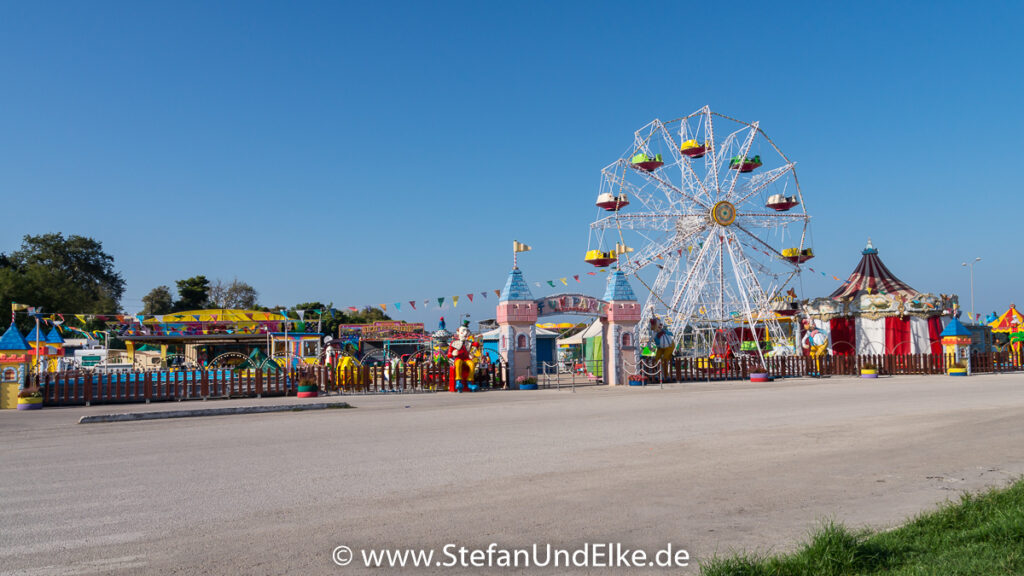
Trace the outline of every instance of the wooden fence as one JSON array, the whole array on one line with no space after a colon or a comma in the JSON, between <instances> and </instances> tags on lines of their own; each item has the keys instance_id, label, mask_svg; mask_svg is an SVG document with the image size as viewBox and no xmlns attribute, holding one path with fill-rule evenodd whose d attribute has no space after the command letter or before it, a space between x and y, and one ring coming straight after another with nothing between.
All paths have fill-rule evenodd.
<instances>
[{"instance_id":1,"label":"wooden fence","mask_svg":"<svg viewBox=\"0 0 1024 576\"><path fill-rule=\"evenodd\" d=\"M298 384L315 384L326 394L371 393L402 393L448 391L448 368L424 365L420 366L401 366L395 371L377 367L356 367L341 372L322 366L312 366L266 373L259 371L206 370L194 371L126 371L104 372L85 370L32 375L30 385L39 387L44 397L44 404L49 406L184 400L193 399L280 396L293 394ZM485 388L501 388L503 384L503 365L496 365L477 372L476 383Z\"/></svg>"},{"instance_id":2,"label":"wooden fence","mask_svg":"<svg viewBox=\"0 0 1024 576\"><path fill-rule=\"evenodd\" d=\"M748 379L751 372L760 372L766 369L769 374L776 377L800 377L818 373L814 359L808 356L766 358L763 366L759 361L748 357L710 360L703 358L674 358L666 380L671 381L727 380ZM820 375L859 375L861 368L875 367L881 375L944 374L947 366L956 362L952 355L907 354L903 355L869 355L825 356L820 359ZM995 352L986 354L972 354L971 367L973 373L991 373L1012 372L1024 370L1024 356L1014 352Z\"/></svg>"}]
</instances>

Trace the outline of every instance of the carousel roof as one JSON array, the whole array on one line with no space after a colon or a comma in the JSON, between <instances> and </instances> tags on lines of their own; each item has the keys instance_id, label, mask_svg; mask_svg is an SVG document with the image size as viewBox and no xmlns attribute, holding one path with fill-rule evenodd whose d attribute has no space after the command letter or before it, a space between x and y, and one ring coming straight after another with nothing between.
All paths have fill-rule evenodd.
<instances>
[{"instance_id":1,"label":"carousel roof","mask_svg":"<svg viewBox=\"0 0 1024 576\"><path fill-rule=\"evenodd\" d=\"M1016 332L1024 330L1024 317L1015 309L1015 305L1011 304L1009 309L996 320L988 324L994 332Z\"/></svg>"},{"instance_id":2,"label":"carousel roof","mask_svg":"<svg viewBox=\"0 0 1024 576\"><path fill-rule=\"evenodd\" d=\"M878 250L874 248L869 238L867 245L863 251L861 261L843 285L831 294L830 298L840 300L850 297L858 297L864 294L873 293L880 293L892 295L901 295L911 298L917 296L918 292L896 277L885 265L878 256Z\"/></svg>"}]
</instances>

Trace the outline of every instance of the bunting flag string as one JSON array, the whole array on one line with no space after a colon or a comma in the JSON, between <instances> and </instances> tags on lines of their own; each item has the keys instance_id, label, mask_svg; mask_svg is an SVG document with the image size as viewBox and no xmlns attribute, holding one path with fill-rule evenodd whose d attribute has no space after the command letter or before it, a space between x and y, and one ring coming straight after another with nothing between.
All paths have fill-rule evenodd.
<instances>
[{"instance_id":1,"label":"bunting flag string","mask_svg":"<svg viewBox=\"0 0 1024 576\"><path fill-rule=\"evenodd\" d=\"M134 315L112 314L69 314L68 318L72 317L85 327L92 320L103 322L116 321L123 324L130 323L144 324L151 321L162 323L172 320L164 315L151 315L139 313ZM556 281L567 287L569 277L582 284L581 276L596 277L600 274L607 274L615 269L601 268L554 279L532 282L535 287L542 288L546 283L549 288L557 288ZM299 322L304 322L306 313L311 312L321 317L327 311L333 319L336 310L332 307L327 309L279 310L275 312L293 322L297 316ZM42 308L36 308L29 305L12 302L12 318L20 311L34 317L42 317ZM272 320L273 313L261 312L242 312L247 319L255 322ZM446 300L450 299L453 307L457 307L462 296L456 295L448 297L437 297L437 308L444 309ZM837 282L844 282L839 276L830 275L826 272L807 267L808 272L818 273ZM65 321L62 315L51 313L47 321L55 326ZM225 315L209 314L210 322L227 321ZM362 309L375 307L371 306L348 306L344 308L356 314ZM433 307L430 297L422 300L422 310L425 311ZM470 303L475 303L476 292L468 292L464 294ZM401 312L402 302L393 302L393 311ZM417 300L408 300L409 309L417 310ZM190 314L191 321L203 322L201 315ZM755 248L765 256L779 256L763 249ZM387 313L388 303L381 303L376 306ZM501 289L493 289L494 295L500 299ZM688 253L702 244L695 246L685 246ZM480 291L479 295L486 299L489 291ZM677 254L682 255L683 248L678 248ZM296 316L290 316L289 312L294 312ZM624 246L623 251L628 251ZM60 321L55 320L60 316ZM261 320L258 314L262 314Z\"/></svg>"}]
</instances>

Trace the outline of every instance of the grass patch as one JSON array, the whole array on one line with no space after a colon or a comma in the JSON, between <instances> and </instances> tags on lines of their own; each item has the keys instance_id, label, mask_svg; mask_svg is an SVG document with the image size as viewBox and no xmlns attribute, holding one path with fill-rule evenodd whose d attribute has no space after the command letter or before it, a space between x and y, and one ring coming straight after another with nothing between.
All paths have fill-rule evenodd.
<instances>
[{"instance_id":1,"label":"grass patch","mask_svg":"<svg viewBox=\"0 0 1024 576\"><path fill-rule=\"evenodd\" d=\"M701 576L923 576L927 575L962 576L1024 574L1024 480L1019 480L1008 488L991 490L978 494L963 494L959 502L947 503L937 510L920 515L898 529L879 533L851 531L840 524L826 522L794 553L782 555L738 555L710 560L701 566Z\"/></svg>"}]
</instances>

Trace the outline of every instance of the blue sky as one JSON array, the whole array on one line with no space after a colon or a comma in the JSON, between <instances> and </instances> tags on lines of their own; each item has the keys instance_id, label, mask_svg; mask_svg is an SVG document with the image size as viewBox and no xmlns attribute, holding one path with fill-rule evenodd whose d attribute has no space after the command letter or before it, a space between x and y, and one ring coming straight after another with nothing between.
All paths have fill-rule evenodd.
<instances>
[{"instance_id":1,"label":"blue sky","mask_svg":"<svg viewBox=\"0 0 1024 576\"><path fill-rule=\"evenodd\" d=\"M557 292L544 282L591 271L583 261L601 168L620 156L636 130L654 118L671 119L705 106L760 125L794 161L810 215L816 269L845 279L870 235L888 267L918 291L957 293L969 312L969 273L959 263L981 256L975 271L975 309L987 312L1018 301L1024 273L1017 264L1018 168L1024 124L1017 24L1024 14L1020 3L666 3L316 2L0 3L0 73L0 194L5 203L0 251L15 250L23 235L57 231L100 239L128 282L125 311L136 312L149 289L194 275L247 281L258 289L265 305L321 300L339 307L403 303L397 317L434 324L439 314L493 317L493 296L468 303L464 295L501 288L511 264L513 238L534 246L520 264L536 296ZM838 283L807 275L803 296L826 296ZM461 296L458 309L436 310L436 297ZM585 275L584 292L601 295L603 283Z\"/></svg>"}]
</instances>

